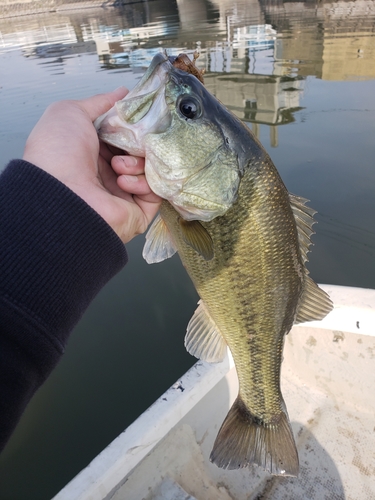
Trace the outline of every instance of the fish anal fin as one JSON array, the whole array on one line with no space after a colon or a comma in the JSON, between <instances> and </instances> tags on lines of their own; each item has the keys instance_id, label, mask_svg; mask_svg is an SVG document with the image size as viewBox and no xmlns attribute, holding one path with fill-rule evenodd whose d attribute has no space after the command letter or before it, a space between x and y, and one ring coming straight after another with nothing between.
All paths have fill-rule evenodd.
<instances>
[{"instance_id":1,"label":"fish anal fin","mask_svg":"<svg viewBox=\"0 0 375 500\"><path fill-rule=\"evenodd\" d=\"M151 264L160 262L174 255L177 251L174 245L166 225L160 215L158 214L149 229L146 236L146 240L142 254L147 263Z\"/></svg>"},{"instance_id":2,"label":"fish anal fin","mask_svg":"<svg viewBox=\"0 0 375 500\"><path fill-rule=\"evenodd\" d=\"M225 357L227 344L222 336L218 331L216 325L209 314L202 300L199 300L198 307L194 313L187 327L187 332L185 338L185 346L188 352L194 356L206 362L214 363L222 361Z\"/></svg>"},{"instance_id":3,"label":"fish anal fin","mask_svg":"<svg viewBox=\"0 0 375 500\"><path fill-rule=\"evenodd\" d=\"M295 323L299 323L323 319L333 308L333 304L327 293L320 288L310 277L306 275L305 280L304 288L298 307Z\"/></svg>"},{"instance_id":4,"label":"fish anal fin","mask_svg":"<svg viewBox=\"0 0 375 500\"><path fill-rule=\"evenodd\" d=\"M287 414L283 411L275 424L267 424L251 414L239 395L233 404L217 435L210 457L211 462L224 469L238 469L255 464L274 475L287 476L297 476L299 471L299 464L298 455L292 431Z\"/></svg>"},{"instance_id":5,"label":"fish anal fin","mask_svg":"<svg viewBox=\"0 0 375 500\"><path fill-rule=\"evenodd\" d=\"M179 222L183 238L186 244L193 248L197 252L207 261L212 259L214 255L213 243L210 235L198 220L186 221L180 217Z\"/></svg>"}]
</instances>

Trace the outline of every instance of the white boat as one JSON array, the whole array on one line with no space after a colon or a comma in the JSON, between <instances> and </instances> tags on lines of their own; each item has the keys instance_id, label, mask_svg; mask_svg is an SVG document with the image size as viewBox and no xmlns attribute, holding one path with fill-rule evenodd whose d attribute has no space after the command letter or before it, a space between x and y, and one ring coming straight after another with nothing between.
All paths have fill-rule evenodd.
<instances>
[{"instance_id":1,"label":"white boat","mask_svg":"<svg viewBox=\"0 0 375 500\"><path fill-rule=\"evenodd\" d=\"M335 305L334 309L323 321L307 323L295 326L286 338L282 371L282 390L288 409L300 459L300 475L296 478L273 476L255 466L233 471L220 469L209 462L209 455L218 430L237 394L238 386L236 372L229 354L222 363L210 365L199 361L146 411L105 449L61 491L55 496L53 500L151 500L186 500L325 499L334 500L349 499L364 500L375 498L375 290L325 285L321 285L330 295Z\"/></svg>"}]
</instances>

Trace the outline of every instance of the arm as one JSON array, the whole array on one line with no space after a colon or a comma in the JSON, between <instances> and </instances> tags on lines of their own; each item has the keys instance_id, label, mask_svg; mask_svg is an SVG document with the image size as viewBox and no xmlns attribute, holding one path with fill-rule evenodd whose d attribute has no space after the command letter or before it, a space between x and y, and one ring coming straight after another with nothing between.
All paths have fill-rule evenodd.
<instances>
[{"instance_id":1,"label":"arm","mask_svg":"<svg viewBox=\"0 0 375 500\"><path fill-rule=\"evenodd\" d=\"M99 144L92 121L125 93L121 91L85 100L54 104L48 109L30 135L25 148L24 159L11 162L0 177L0 449L4 446L30 399L59 361L71 332L95 295L126 264L127 256L123 243L145 230L159 207L159 199L149 189L143 174L143 160L113 155L108 148ZM71 122L67 132L67 116ZM111 169L111 160L116 171Z\"/></svg>"}]
</instances>

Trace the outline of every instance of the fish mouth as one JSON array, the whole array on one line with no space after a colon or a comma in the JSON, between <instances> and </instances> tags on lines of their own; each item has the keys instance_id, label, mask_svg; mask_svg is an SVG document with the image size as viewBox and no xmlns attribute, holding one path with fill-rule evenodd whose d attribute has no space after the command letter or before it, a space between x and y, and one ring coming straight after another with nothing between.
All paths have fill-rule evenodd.
<instances>
[{"instance_id":1,"label":"fish mouth","mask_svg":"<svg viewBox=\"0 0 375 500\"><path fill-rule=\"evenodd\" d=\"M153 59L150 65L139 82L123 99L119 101L107 112L95 120L94 125L101 140L126 151L132 155L145 156L144 135L151 133L162 133L168 128L171 122L171 114L165 100L165 88L170 79L170 73L173 68L170 61L165 53L159 52Z\"/></svg>"},{"instance_id":2,"label":"fish mouth","mask_svg":"<svg viewBox=\"0 0 375 500\"><path fill-rule=\"evenodd\" d=\"M160 52L154 56L149 66L139 82L126 96L124 100L140 97L145 94L153 92L167 83L169 73L172 67L170 60L164 52Z\"/></svg>"}]
</instances>

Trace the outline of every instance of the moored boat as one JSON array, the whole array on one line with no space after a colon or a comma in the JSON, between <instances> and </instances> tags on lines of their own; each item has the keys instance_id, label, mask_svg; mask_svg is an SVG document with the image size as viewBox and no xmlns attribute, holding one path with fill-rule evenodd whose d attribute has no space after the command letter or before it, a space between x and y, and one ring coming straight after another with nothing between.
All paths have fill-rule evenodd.
<instances>
[{"instance_id":1,"label":"moored boat","mask_svg":"<svg viewBox=\"0 0 375 500\"><path fill-rule=\"evenodd\" d=\"M333 299L335 308L324 320L296 325L286 338L282 371L282 391L287 405L300 459L300 473L297 478L274 476L255 466L233 471L220 469L209 462L209 456L217 433L238 392L237 374L229 352L223 363L212 365L199 361L130 426L105 449L61 491L55 496L54 500L144 499L187 500L303 499L334 499L355 498L359 500L375 498L375 397L375 290L328 285L320 285Z\"/></svg>"}]
</instances>

